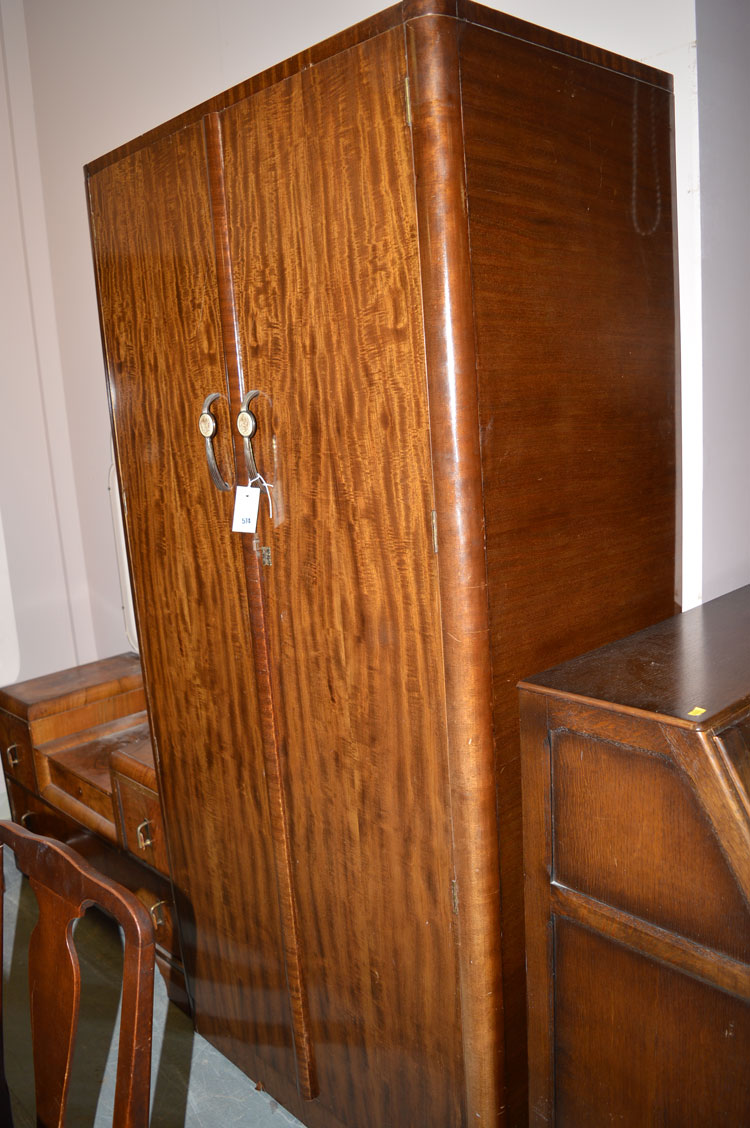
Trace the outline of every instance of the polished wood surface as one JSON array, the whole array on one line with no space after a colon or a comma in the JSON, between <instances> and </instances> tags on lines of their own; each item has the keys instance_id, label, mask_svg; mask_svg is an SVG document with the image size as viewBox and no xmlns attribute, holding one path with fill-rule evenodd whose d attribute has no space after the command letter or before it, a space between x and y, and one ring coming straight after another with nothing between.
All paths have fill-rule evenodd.
<instances>
[{"instance_id":1,"label":"polished wood surface","mask_svg":"<svg viewBox=\"0 0 750 1128\"><path fill-rule=\"evenodd\" d=\"M149 742L140 664L136 654L124 654L0 688L0 737L5 775L69 814L79 822L112 842L117 840L109 775L109 756L113 748L121 748L140 738Z\"/></svg>"},{"instance_id":2,"label":"polished wood surface","mask_svg":"<svg viewBox=\"0 0 750 1128\"><path fill-rule=\"evenodd\" d=\"M670 83L666 75L461 0L407 0L123 146L88 166L94 252L127 532L171 862L183 900L183 931L207 1012L202 1029L311 1127L525 1122L523 932L518 734L513 685L524 674L668 615L674 607L675 405ZM203 439L170 421L196 418L205 396L215 390L219 471L231 487L249 480L235 417L245 392L255 391L253 451L274 507L262 496L257 534L229 534L232 492L217 493L205 467ZM251 979L276 985L280 1050L254 1049L257 1031L236 1021L238 1003L223 966L253 951ZM257 787L248 851L229 857L248 825L237 772ZM248 945L241 916L247 904L264 917ZM201 874L200 849L224 864Z\"/></svg>"},{"instance_id":3,"label":"polished wood surface","mask_svg":"<svg viewBox=\"0 0 750 1128\"><path fill-rule=\"evenodd\" d=\"M155 771L153 752L147 720L144 718L140 723L134 726L130 733L130 740L111 751L109 758L112 773L120 774L155 792L158 787Z\"/></svg>"},{"instance_id":4,"label":"polished wood surface","mask_svg":"<svg viewBox=\"0 0 750 1128\"><path fill-rule=\"evenodd\" d=\"M198 105L88 163L85 170L92 175L153 142L221 111L316 64L398 26L428 15L448 16L496 31L522 41L538 44L554 51L580 58L611 71L638 78L667 90L672 90L672 75L642 63L488 8L471 0L403 0L383 11L326 39Z\"/></svg>"},{"instance_id":5,"label":"polished wood surface","mask_svg":"<svg viewBox=\"0 0 750 1128\"><path fill-rule=\"evenodd\" d=\"M750 732L746 619L750 609L750 587L708 604L526 681L521 688L531 1124L573 1125L615 1122L633 1126L736 1125L750 1116L745 1066L750 1035L750 798L736 762ZM690 723L672 704L684 700L677 687L689 687L717 707L715 714ZM744 678L744 691L731 705L730 698ZM652 706L633 709L634 700Z\"/></svg>"},{"instance_id":6,"label":"polished wood surface","mask_svg":"<svg viewBox=\"0 0 750 1128\"><path fill-rule=\"evenodd\" d=\"M81 917L90 905L98 905L117 920L123 934L123 982L113 1121L114 1128L146 1128L149 1118L154 952L153 929L147 911L130 892L96 872L84 859L65 846L8 822L0 822L0 842L12 848L19 869L29 878L39 906L39 919L31 936L28 959L37 1123L45 1128L63 1128L78 1016L80 993L80 967L72 936L73 921ZM5 891L0 864L0 893Z\"/></svg>"},{"instance_id":7,"label":"polished wood surface","mask_svg":"<svg viewBox=\"0 0 750 1128\"><path fill-rule=\"evenodd\" d=\"M0 689L0 700L17 715L0 710L0 730L4 738L4 767L13 820L29 829L71 845L104 874L132 891L151 913L157 944L157 962L172 1000L184 1010L190 1010L175 919L149 728L145 712L140 664L137 655L127 654L73 668ZM137 791L128 795L130 817L145 808L128 836L122 819L118 787L119 780ZM102 715L114 717L90 728L77 728ZM138 829L147 817L149 826L148 837L139 836ZM58 733L53 739L37 742L40 734ZM140 711L129 713L126 708L135 699Z\"/></svg>"},{"instance_id":8,"label":"polished wood surface","mask_svg":"<svg viewBox=\"0 0 750 1128\"><path fill-rule=\"evenodd\" d=\"M242 547L231 531L233 495L216 491L208 472L198 419L205 396L218 391L216 448L220 472L232 482L232 456L203 127L199 122L108 168L88 182L117 459L159 787L167 831L170 867L180 914L183 950L200 1032L241 1062L259 1082L269 1075L296 1076L284 958L247 606L236 578L242 571Z\"/></svg>"},{"instance_id":9,"label":"polished wood surface","mask_svg":"<svg viewBox=\"0 0 750 1128\"><path fill-rule=\"evenodd\" d=\"M551 670L535 674L533 683L554 693L559 690L583 700L612 702L612 707L622 711L661 715L691 730L711 729L722 723L728 712L735 712L738 706L750 706L750 587L745 587L641 631L618 644L622 660L615 666L606 661L606 648L587 653L566 664L564 671Z\"/></svg>"},{"instance_id":10,"label":"polished wood surface","mask_svg":"<svg viewBox=\"0 0 750 1128\"><path fill-rule=\"evenodd\" d=\"M268 648L266 642L265 615L261 593L257 538L241 537L247 580L249 623L254 642L253 651L255 680L269 803L269 815L284 943L285 966L292 1021L292 1034L297 1064L297 1081L300 1095L309 1100L318 1094L318 1084L301 955L297 908L293 887L292 859L290 855L288 819L282 784L278 736L272 694ZM208 176L212 203L212 215L222 333L229 399L235 416L241 410L243 397L248 388L245 382L232 265L221 118L215 112L205 119ZM244 446L235 445L235 473L237 482L245 482L250 473Z\"/></svg>"},{"instance_id":11,"label":"polished wood surface","mask_svg":"<svg viewBox=\"0 0 750 1128\"><path fill-rule=\"evenodd\" d=\"M478 416L470 244L464 178L459 38L461 26L451 19L422 18L407 27L420 235L437 539L446 694L449 705L446 721L450 774L453 844L468 1120L493 1124L503 1117L503 1067L500 888L499 881L485 544Z\"/></svg>"},{"instance_id":12,"label":"polished wood surface","mask_svg":"<svg viewBox=\"0 0 750 1128\"><path fill-rule=\"evenodd\" d=\"M144 720L142 724L132 727L130 740L119 745L110 752L108 758L114 814L118 833L118 841L132 854L165 875L169 875L169 860L148 723Z\"/></svg>"},{"instance_id":13,"label":"polished wood surface","mask_svg":"<svg viewBox=\"0 0 750 1128\"><path fill-rule=\"evenodd\" d=\"M13 821L38 834L55 839L69 846L86 859L96 870L133 892L150 914L155 934L157 964L166 982L171 999L185 1011L190 1012L190 1005L186 991L180 946L169 880L124 852L116 842L79 820L77 810L68 810L26 790L11 779L6 779Z\"/></svg>"},{"instance_id":14,"label":"polished wood surface","mask_svg":"<svg viewBox=\"0 0 750 1128\"><path fill-rule=\"evenodd\" d=\"M111 781L112 799L119 840L126 850L165 875L169 875L169 861L151 743L147 723L138 726L141 734L130 742L112 751L107 759Z\"/></svg>"},{"instance_id":15,"label":"polished wood surface","mask_svg":"<svg viewBox=\"0 0 750 1128\"><path fill-rule=\"evenodd\" d=\"M271 551L271 566L261 568L267 636L311 1025L320 1092L318 1100L343 1123L454 1123L460 1114L460 1029L456 1008L450 845L435 555L431 538L432 491L409 131L405 111L406 64L402 33L392 31L227 110L222 122L231 251L246 388L259 388L255 448L259 469L273 485L274 519L263 500L257 541ZM394 1057L404 1062L396 1096L382 1080L392 1074Z\"/></svg>"},{"instance_id":16,"label":"polished wood surface","mask_svg":"<svg viewBox=\"0 0 750 1128\"><path fill-rule=\"evenodd\" d=\"M525 1011L520 768L516 684L521 677L668 616L674 611L676 409L673 238L670 205L670 97L666 91L613 74L584 60L505 38L477 26L466 26L460 39L469 223L473 272L496 749L503 919L502 948L507 1067L510 1079L525 1077ZM510 1124L525 1122L523 1087L511 1083L508 1099Z\"/></svg>"},{"instance_id":17,"label":"polished wood surface","mask_svg":"<svg viewBox=\"0 0 750 1128\"><path fill-rule=\"evenodd\" d=\"M0 708L17 716L30 720L66 713L96 702L140 690L143 684L140 662L136 654L126 653L10 685L0 689Z\"/></svg>"}]
</instances>

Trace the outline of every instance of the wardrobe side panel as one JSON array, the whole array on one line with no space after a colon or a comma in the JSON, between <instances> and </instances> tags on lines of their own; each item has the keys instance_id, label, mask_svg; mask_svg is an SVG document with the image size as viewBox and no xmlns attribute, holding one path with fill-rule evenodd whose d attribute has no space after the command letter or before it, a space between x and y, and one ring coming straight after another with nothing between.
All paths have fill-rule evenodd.
<instances>
[{"instance_id":1,"label":"wardrobe side panel","mask_svg":"<svg viewBox=\"0 0 750 1128\"><path fill-rule=\"evenodd\" d=\"M493 673L503 914L503 969L510 1124L525 1122L525 1021L519 739L515 684L520 678L666 617L674 611L676 406L670 95L661 89L575 58L469 25L462 37L462 82L468 200L474 294Z\"/></svg>"},{"instance_id":2,"label":"wardrobe side panel","mask_svg":"<svg viewBox=\"0 0 750 1128\"><path fill-rule=\"evenodd\" d=\"M300 932L300 945L320 1094L310 1118L327 1108L341 1123L386 1128L463 1124L463 1087L452 895L451 835L439 605L431 516L433 507L411 145L406 109L404 35L399 29L337 56L225 112L223 126L229 225L246 387L262 392L252 405L259 424L253 443L259 470L272 484L273 518L263 498L256 546L266 564L261 570Z\"/></svg>"},{"instance_id":3,"label":"wardrobe side panel","mask_svg":"<svg viewBox=\"0 0 750 1128\"><path fill-rule=\"evenodd\" d=\"M161 139L97 173L89 182L92 231L115 444L148 702L183 949L199 1031L259 1081L278 1072L293 1080L295 1071L255 685L239 536L231 533L233 492L220 493L210 479L198 419L206 395L226 392L202 125L197 124ZM216 444L221 474L233 480L229 415L224 398L213 407L219 422Z\"/></svg>"}]
</instances>

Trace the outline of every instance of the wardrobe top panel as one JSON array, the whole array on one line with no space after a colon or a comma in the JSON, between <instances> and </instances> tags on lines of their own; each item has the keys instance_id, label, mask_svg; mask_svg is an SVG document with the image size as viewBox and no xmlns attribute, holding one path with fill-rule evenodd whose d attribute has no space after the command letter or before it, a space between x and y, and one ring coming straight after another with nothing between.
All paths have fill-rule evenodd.
<instances>
[{"instance_id":1,"label":"wardrobe top panel","mask_svg":"<svg viewBox=\"0 0 750 1128\"><path fill-rule=\"evenodd\" d=\"M603 704L618 711L661 717L696 731L714 730L750 707L750 584L615 643L590 652L521 683L523 689Z\"/></svg>"},{"instance_id":2,"label":"wardrobe top panel","mask_svg":"<svg viewBox=\"0 0 750 1128\"><path fill-rule=\"evenodd\" d=\"M467 0L403 0L393 6L246 80L93 161L86 166L86 175L90 176L154 141L189 125L209 114L223 111L230 106L305 69L399 25L408 25L411 21L427 17L451 18L463 23L481 26L511 38L538 45L551 51L574 57L670 91L673 87L671 75L592 45L587 44Z\"/></svg>"}]
</instances>

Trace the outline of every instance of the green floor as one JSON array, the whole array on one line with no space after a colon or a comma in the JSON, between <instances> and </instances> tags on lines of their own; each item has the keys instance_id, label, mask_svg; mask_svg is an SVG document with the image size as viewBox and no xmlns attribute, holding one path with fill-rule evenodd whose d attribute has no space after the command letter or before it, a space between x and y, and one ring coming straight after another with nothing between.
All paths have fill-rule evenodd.
<instances>
[{"instance_id":1,"label":"green floor","mask_svg":"<svg viewBox=\"0 0 750 1128\"><path fill-rule=\"evenodd\" d=\"M151 1128L290 1128L301 1124L277 1104L191 1028L189 1019L168 1002L159 973L155 976L151 1118ZM118 929L106 918L90 911L76 927L76 943L82 968L82 1004L76 1060L74 1064L67 1118L67 1128L98 1128L111 1125L115 1068L117 1017L121 970L121 950ZM6 1066L13 1103L15 1128L35 1128L27 979L25 955L36 916L36 901L32 890L17 872L11 853L6 850L5 870L6 886L4 924L4 1021Z\"/></svg>"}]
</instances>

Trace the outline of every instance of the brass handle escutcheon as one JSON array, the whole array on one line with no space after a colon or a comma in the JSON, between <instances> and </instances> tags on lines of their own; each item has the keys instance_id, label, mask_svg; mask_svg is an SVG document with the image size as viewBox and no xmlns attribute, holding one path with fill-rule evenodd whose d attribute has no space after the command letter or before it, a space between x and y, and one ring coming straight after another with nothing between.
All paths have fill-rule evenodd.
<instances>
[{"instance_id":1,"label":"brass handle escutcheon","mask_svg":"<svg viewBox=\"0 0 750 1128\"><path fill-rule=\"evenodd\" d=\"M223 479L219 470L214 451L213 441L217 428L217 420L210 410L211 405L220 398L220 393L213 393L206 397L201 412L198 423L199 430L205 441L206 456L210 475L215 487L221 491L231 491L232 485Z\"/></svg>"}]
</instances>

